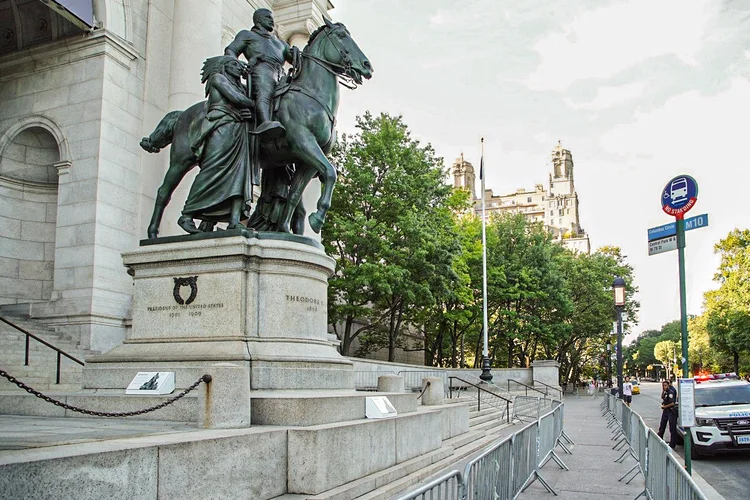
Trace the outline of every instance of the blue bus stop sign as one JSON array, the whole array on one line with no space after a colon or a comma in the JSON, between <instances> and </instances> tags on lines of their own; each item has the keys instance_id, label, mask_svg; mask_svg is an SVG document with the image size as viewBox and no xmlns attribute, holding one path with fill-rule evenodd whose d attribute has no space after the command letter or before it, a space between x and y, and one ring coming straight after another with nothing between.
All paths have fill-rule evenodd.
<instances>
[{"instance_id":1,"label":"blue bus stop sign","mask_svg":"<svg viewBox=\"0 0 750 500\"><path fill-rule=\"evenodd\" d=\"M697 200L698 190L697 182L690 175L681 175L674 178L667 183L661 194L661 202L663 211L668 214L680 219L694 206Z\"/></svg>"}]
</instances>

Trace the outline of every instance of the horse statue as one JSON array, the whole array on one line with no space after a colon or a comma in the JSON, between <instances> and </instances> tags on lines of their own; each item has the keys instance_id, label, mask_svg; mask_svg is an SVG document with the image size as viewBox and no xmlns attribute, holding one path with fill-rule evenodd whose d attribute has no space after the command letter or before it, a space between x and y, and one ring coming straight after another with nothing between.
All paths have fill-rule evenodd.
<instances>
[{"instance_id":1,"label":"horse statue","mask_svg":"<svg viewBox=\"0 0 750 500\"><path fill-rule=\"evenodd\" d=\"M330 205L337 174L327 157L336 140L335 120L339 101L339 79L347 80L356 86L372 76L373 67L342 23L333 23L326 19L324 24L311 34L307 45L301 53L300 67L294 73L290 83L277 89L273 117L287 129L284 137L260 139L255 152L262 172L261 197L250 219L250 226L258 230L301 233L302 224L298 222L292 226L292 220L301 205L301 197L310 180L317 175L322 180L323 188L317 203L317 211L309 216L310 227L318 234L324 222ZM191 148L189 130L199 121L206 119L206 101L202 101L182 111L172 111L164 117L150 136L142 138L141 147L154 154L171 143L169 168L157 193L154 209L148 228L148 238L156 238L164 211L175 189L186 174L198 164L200 159ZM279 197L265 197L263 192L283 188L286 199L279 203ZM211 231L214 225L204 222L200 228ZM253 221L265 227L254 227ZM268 214L275 211L275 215L269 218Z\"/></svg>"}]
</instances>

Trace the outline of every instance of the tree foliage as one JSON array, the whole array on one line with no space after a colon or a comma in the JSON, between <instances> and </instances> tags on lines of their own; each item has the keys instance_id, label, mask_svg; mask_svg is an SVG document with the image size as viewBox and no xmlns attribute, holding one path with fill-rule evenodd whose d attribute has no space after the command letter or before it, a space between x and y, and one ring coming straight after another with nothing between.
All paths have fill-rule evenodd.
<instances>
[{"instance_id":1,"label":"tree foliage","mask_svg":"<svg viewBox=\"0 0 750 500\"><path fill-rule=\"evenodd\" d=\"M323 239L327 252L337 258L336 275L329 280L329 319L341 341L342 354L350 354L351 343L358 335L365 351L387 346L391 361L404 329L409 325L419 321L424 312L435 305L438 296L450 294L452 282L459 279L453 268L454 255L460 252L453 229L452 190L443 181L446 173L430 145L424 146L412 138L401 118L382 114L376 117L368 113L357 119L358 134L341 140L333 156L338 167L340 180L333 198L331 214Z\"/></svg>"},{"instance_id":2,"label":"tree foliage","mask_svg":"<svg viewBox=\"0 0 750 500\"><path fill-rule=\"evenodd\" d=\"M447 173L429 145L423 146L411 136L401 117L366 114L357 121L358 134L343 137L332 156L340 174L323 240L327 252L338 260L335 273L329 280L329 321L341 342L341 353L351 356L354 344L359 344L358 355L387 347L391 361L397 347L405 348L404 333L422 338L426 366L479 366L482 355L483 296L482 223L474 213L468 191L453 188L444 182ZM600 367L614 311L611 287L615 276L623 276L630 292L625 318L634 318L637 310L633 272L617 247L606 247L590 255L565 250L540 223L530 222L523 213L492 216L487 222L487 299L489 355L494 367L526 366L536 359L556 359L562 366L562 380L576 380Z\"/></svg>"},{"instance_id":3,"label":"tree foliage","mask_svg":"<svg viewBox=\"0 0 750 500\"><path fill-rule=\"evenodd\" d=\"M692 373L732 371L742 375L750 372L750 315L750 230L734 229L713 247L722 259L713 279L719 284L719 288L705 293L703 315L688 318L688 356ZM658 357L662 362L672 358L665 353L649 358L648 351L659 351L672 349L669 342L677 344L677 359L681 358L681 341L680 321L676 320L665 325L661 329L644 332L626 351L638 373L645 373L645 368L656 363Z\"/></svg>"}]
</instances>

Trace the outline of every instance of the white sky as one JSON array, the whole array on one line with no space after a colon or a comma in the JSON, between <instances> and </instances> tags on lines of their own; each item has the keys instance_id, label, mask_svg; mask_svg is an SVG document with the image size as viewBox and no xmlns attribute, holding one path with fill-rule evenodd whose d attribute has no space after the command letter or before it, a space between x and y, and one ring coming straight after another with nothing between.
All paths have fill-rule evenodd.
<instances>
[{"instance_id":1,"label":"white sky","mask_svg":"<svg viewBox=\"0 0 750 500\"><path fill-rule=\"evenodd\" d=\"M344 22L375 68L374 78L355 91L343 90L339 114L339 132L354 132L354 117L365 112L401 114L415 137L432 144L448 166L461 152L478 167L480 136L485 136L486 186L498 194L547 182L551 151L558 139L572 152L583 227L588 231L594 249L604 245L620 246L635 270L641 305L640 324L631 330L636 334L679 318L677 251L647 257L647 229L672 220L660 210L659 193L670 178L686 172L699 182L699 201L689 215L710 214L710 227L688 232L686 253L688 313L701 313L703 292L717 286L711 279L719 261L712 246L735 227L748 227L747 212L741 209L750 181L745 143L750 113L750 3L743 0L546 0L531 2L504 0L335 0L334 20Z\"/></svg>"}]
</instances>

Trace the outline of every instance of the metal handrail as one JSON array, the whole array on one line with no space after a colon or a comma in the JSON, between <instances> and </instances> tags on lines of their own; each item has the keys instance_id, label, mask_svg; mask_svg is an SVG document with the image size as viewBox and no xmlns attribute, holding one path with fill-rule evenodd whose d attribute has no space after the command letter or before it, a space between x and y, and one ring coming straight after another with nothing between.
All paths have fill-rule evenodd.
<instances>
[{"instance_id":1,"label":"metal handrail","mask_svg":"<svg viewBox=\"0 0 750 500\"><path fill-rule=\"evenodd\" d=\"M548 394L524 383L513 379L509 379L508 382L508 390L510 393L510 383L512 382L525 387L525 395L528 396L528 389L538 392L546 397Z\"/></svg>"},{"instance_id":2,"label":"metal handrail","mask_svg":"<svg viewBox=\"0 0 750 500\"><path fill-rule=\"evenodd\" d=\"M449 383L450 397L452 400L453 386L453 380L455 379L471 386L477 389L477 401L478 403L477 410L481 412L481 399L480 395L482 391L487 393L506 402L506 418L508 423L510 423L510 409L509 407L512 401L504 397L478 385L468 381L460 377L454 376L449 376Z\"/></svg>"},{"instance_id":3,"label":"metal handrail","mask_svg":"<svg viewBox=\"0 0 750 500\"><path fill-rule=\"evenodd\" d=\"M545 383L535 379L532 382L537 383L542 385L546 388L551 389L557 392L559 392L561 397L562 397L562 389ZM544 392L547 394L549 393Z\"/></svg>"},{"instance_id":4,"label":"metal handrail","mask_svg":"<svg viewBox=\"0 0 750 500\"><path fill-rule=\"evenodd\" d=\"M54 350L57 354L56 379L56 384L60 384L60 376L61 356L64 356L84 367L85 363L64 351L51 344L32 333L4 318L0 316L0 321L25 334L26 335L25 350L25 359L24 366L29 366L30 337L32 338L45 346Z\"/></svg>"}]
</instances>

